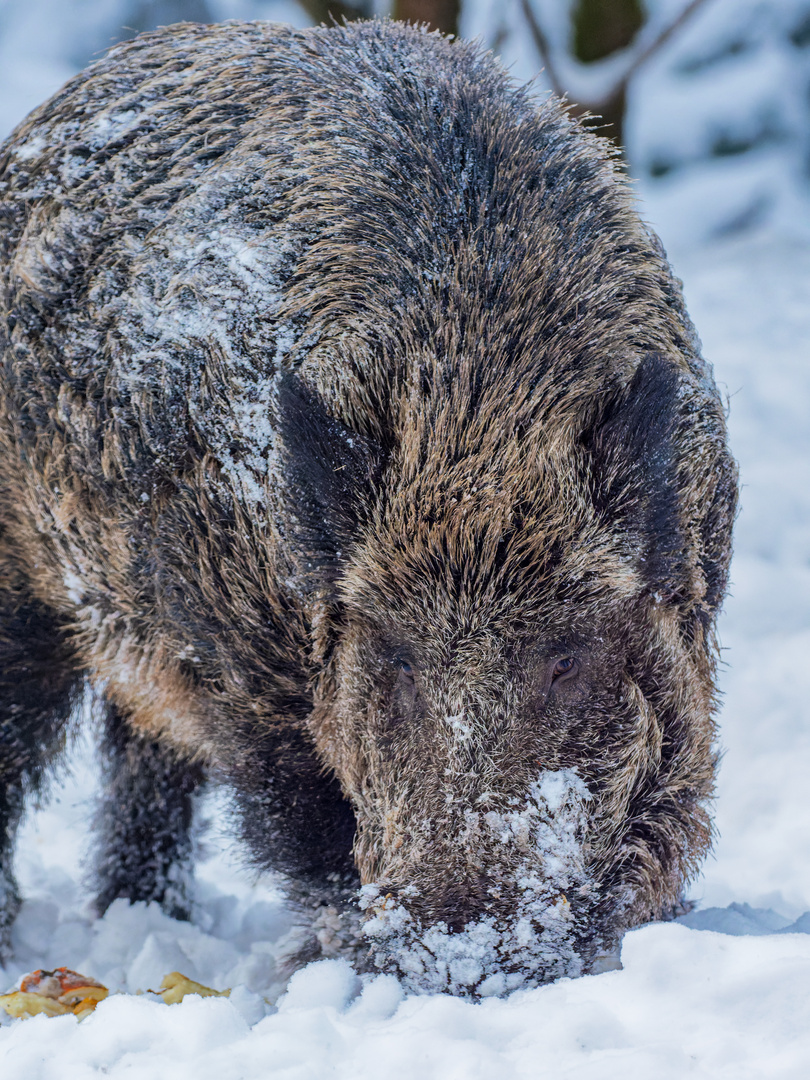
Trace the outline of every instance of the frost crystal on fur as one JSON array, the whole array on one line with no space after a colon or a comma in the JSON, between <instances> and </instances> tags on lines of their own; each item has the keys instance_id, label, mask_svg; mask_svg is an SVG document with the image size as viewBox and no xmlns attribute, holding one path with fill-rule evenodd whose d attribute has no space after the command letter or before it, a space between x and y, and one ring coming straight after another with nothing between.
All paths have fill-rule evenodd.
<instances>
[{"instance_id":1,"label":"frost crystal on fur","mask_svg":"<svg viewBox=\"0 0 810 1080\"><path fill-rule=\"evenodd\" d=\"M590 886L583 850L583 839L586 826L585 805L592 798L575 770L544 771L532 786L524 807L504 812L467 812L468 825L475 831L483 827L493 835L508 857L514 847L522 854L514 875L520 895L513 920L507 927L490 915L469 923L459 932L451 933L443 922L425 928L407 907L408 888L401 890L397 899L385 895L384 888L376 884L361 888L360 905L369 915L362 929L377 949L377 966L396 970L410 989L488 996L582 972L582 960L576 940L577 925L568 896L588 897Z\"/></svg>"}]
</instances>

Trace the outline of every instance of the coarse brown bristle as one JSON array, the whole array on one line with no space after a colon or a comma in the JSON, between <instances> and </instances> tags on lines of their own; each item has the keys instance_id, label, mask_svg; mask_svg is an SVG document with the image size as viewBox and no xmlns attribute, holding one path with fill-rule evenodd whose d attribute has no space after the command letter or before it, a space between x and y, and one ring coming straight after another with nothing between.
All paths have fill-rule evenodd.
<instances>
[{"instance_id":1,"label":"coarse brown bristle","mask_svg":"<svg viewBox=\"0 0 810 1080\"><path fill-rule=\"evenodd\" d=\"M668 914L709 847L714 766L715 619L726 588L737 483L720 400L659 241L641 221L606 143L574 122L558 100L537 101L476 46L389 21L299 31L264 23L169 27L117 46L22 123L0 150L0 455L0 725L0 816L10 838L23 803L61 745L75 690L86 672L104 701L107 796L100 816L99 907L122 895L187 915L192 794L207 772L232 785L255 863L281 871L314 927L297 960L341 951L428 989L487 994L592 969L631 924ZM18 898L9 869L10 839L3 860L8 930Z\"/></svg>"}]
</instances>

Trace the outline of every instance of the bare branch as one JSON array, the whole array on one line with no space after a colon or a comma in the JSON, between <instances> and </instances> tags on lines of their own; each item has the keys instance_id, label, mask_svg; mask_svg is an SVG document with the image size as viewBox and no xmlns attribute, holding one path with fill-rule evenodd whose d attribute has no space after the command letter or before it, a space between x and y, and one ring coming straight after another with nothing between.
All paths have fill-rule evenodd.
<instances>
[{"instance_id":1,"label":"bare branch","mask_svg":"<svg viewBox=\"0 0 810 1080\"><path fill-rule=\"evenodd\" d=\"M707 0L689 0L678 16L663 28L653 40L630 59L624 72L599 100L578 100L569 104L570 115L582 117L590 124L596 116L602 118L601 133L612 139L619 147L623 147L623 129L628 84L637 71L670 40L673 35L695 12ZM534 42L553 90L558 96L565 97L568 93L561 80L554 62L549 41L531 5L531 0L521 0L522 9L532 34Z\"/></svg>"},{"instance_id":2,"label":"bare branch","mask_svg":"<svg viewBox=\"0 0 810 1080\"><path fill-rule=\"evenodd\" d=\"M549 42L536 16L529 0L521 0L521 6L525 17L527 21L537 50L540 55L544 70L555 94L562 97L565 92L553 61Z\"/></svg>"},{"instance_id":3,"label":"bare branch","mask_svg":"<svg viewBox=\"0 0 810 1080\"><path fill-rule=\"evenodd\" d=\"M664 46L675 33L694 13L700 7L704 4L707 0L691 0L673 21L663 28L656 38L633 59L621 80L626 84L633 75L656 53Z\"/></svg>"},{"instance_id":4,"label":"bare branch","mask_svg":"<svg viewBox=\"0 0 810 1080\"><path fill-rule=\"evenodd\" d=\"M510 31L506 23L505 19L502 19L498 25L497 29L494 36L489 44L490 49L495 56L499 55L501 48L510 36Z\"/></svg>"},{"instance_id":5,"label":"bare branch","mask_svg":"<svg viewBox=\"0 0 810 1080\"><path fill-rule=\"evenodd\" d=\"M620 96L634 74L654 55L662 48L685 22L704 4L707 0L690 0L678 16L664 28L648 45L632 58L626 69L600 102L581 103L585 107L599 113L600 106L612 99ZM537 18L529 0L521 0L521 6L548 78L555 93L562 97L566 92L553 60L552 53L548 39Z\"/></svg>"}]
</instances>

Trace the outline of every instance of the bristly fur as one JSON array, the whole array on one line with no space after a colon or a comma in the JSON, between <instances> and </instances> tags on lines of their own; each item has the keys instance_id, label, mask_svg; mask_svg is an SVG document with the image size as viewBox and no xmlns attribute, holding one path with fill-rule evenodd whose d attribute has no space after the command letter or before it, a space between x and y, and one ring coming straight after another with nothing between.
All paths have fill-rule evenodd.
<instances>
[{"instance_id":1,"label":"bristly fur","mask_svg":"<svg viewBox=\"0 0 810 1080\"><path fill-rule=\"evenodd\" d=\"M539 104L475 46L386 21L300 31L263 23L171 27L117 46L22 123L0 150L0 726L0 792L8 925L18 898L9 873L10 837L26 786L37 782L58 741L81 672L107 697L113 719L99 906L147 881L149 897L181 911L173 863L187 859L190 797L205 769L232 783L256 863L287 873L296 902L313 912L314 936L298 958L342 950L406 974L410 985L480 994L597 968L627 927L669 911L708 849L714 768L715 618L726 588L737 484L720 401L660 244L639 220L605 143L582 129L554 99ZM156 782L166 794L163 819L146 822L143 793ZM353 896L361 883L368 922L365 946Z\"/></svg>"}]
</instances>

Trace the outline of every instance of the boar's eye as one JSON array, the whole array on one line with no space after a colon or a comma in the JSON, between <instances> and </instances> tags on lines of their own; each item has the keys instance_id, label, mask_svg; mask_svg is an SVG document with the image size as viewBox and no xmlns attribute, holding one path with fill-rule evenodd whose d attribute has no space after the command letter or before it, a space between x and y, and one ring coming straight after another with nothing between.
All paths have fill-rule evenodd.
<instances>
[{"instance_id":1,"label":"boar's eye","mask_svg":"<svg viewBox=\"0 0 810 1080\"><path fill-rule=\"evenodd\" d=\"M393 664L403 681L410 683L414 682L415 672L415 668L409 659L403 656L398 656L393 659Z\"/></svg>"},{"instance_id":2,"label":"boar's eye","mask_svg":"<svg viewBox=\"0 0 810 1080\"><path fill-rule=\"evenodd\" d=\"M574 675L578 669L578 665L576 661L573 657L565 657L557 660L553 668L551 678L552 684L564 681Z\"/></svg>"}]
</instances>

